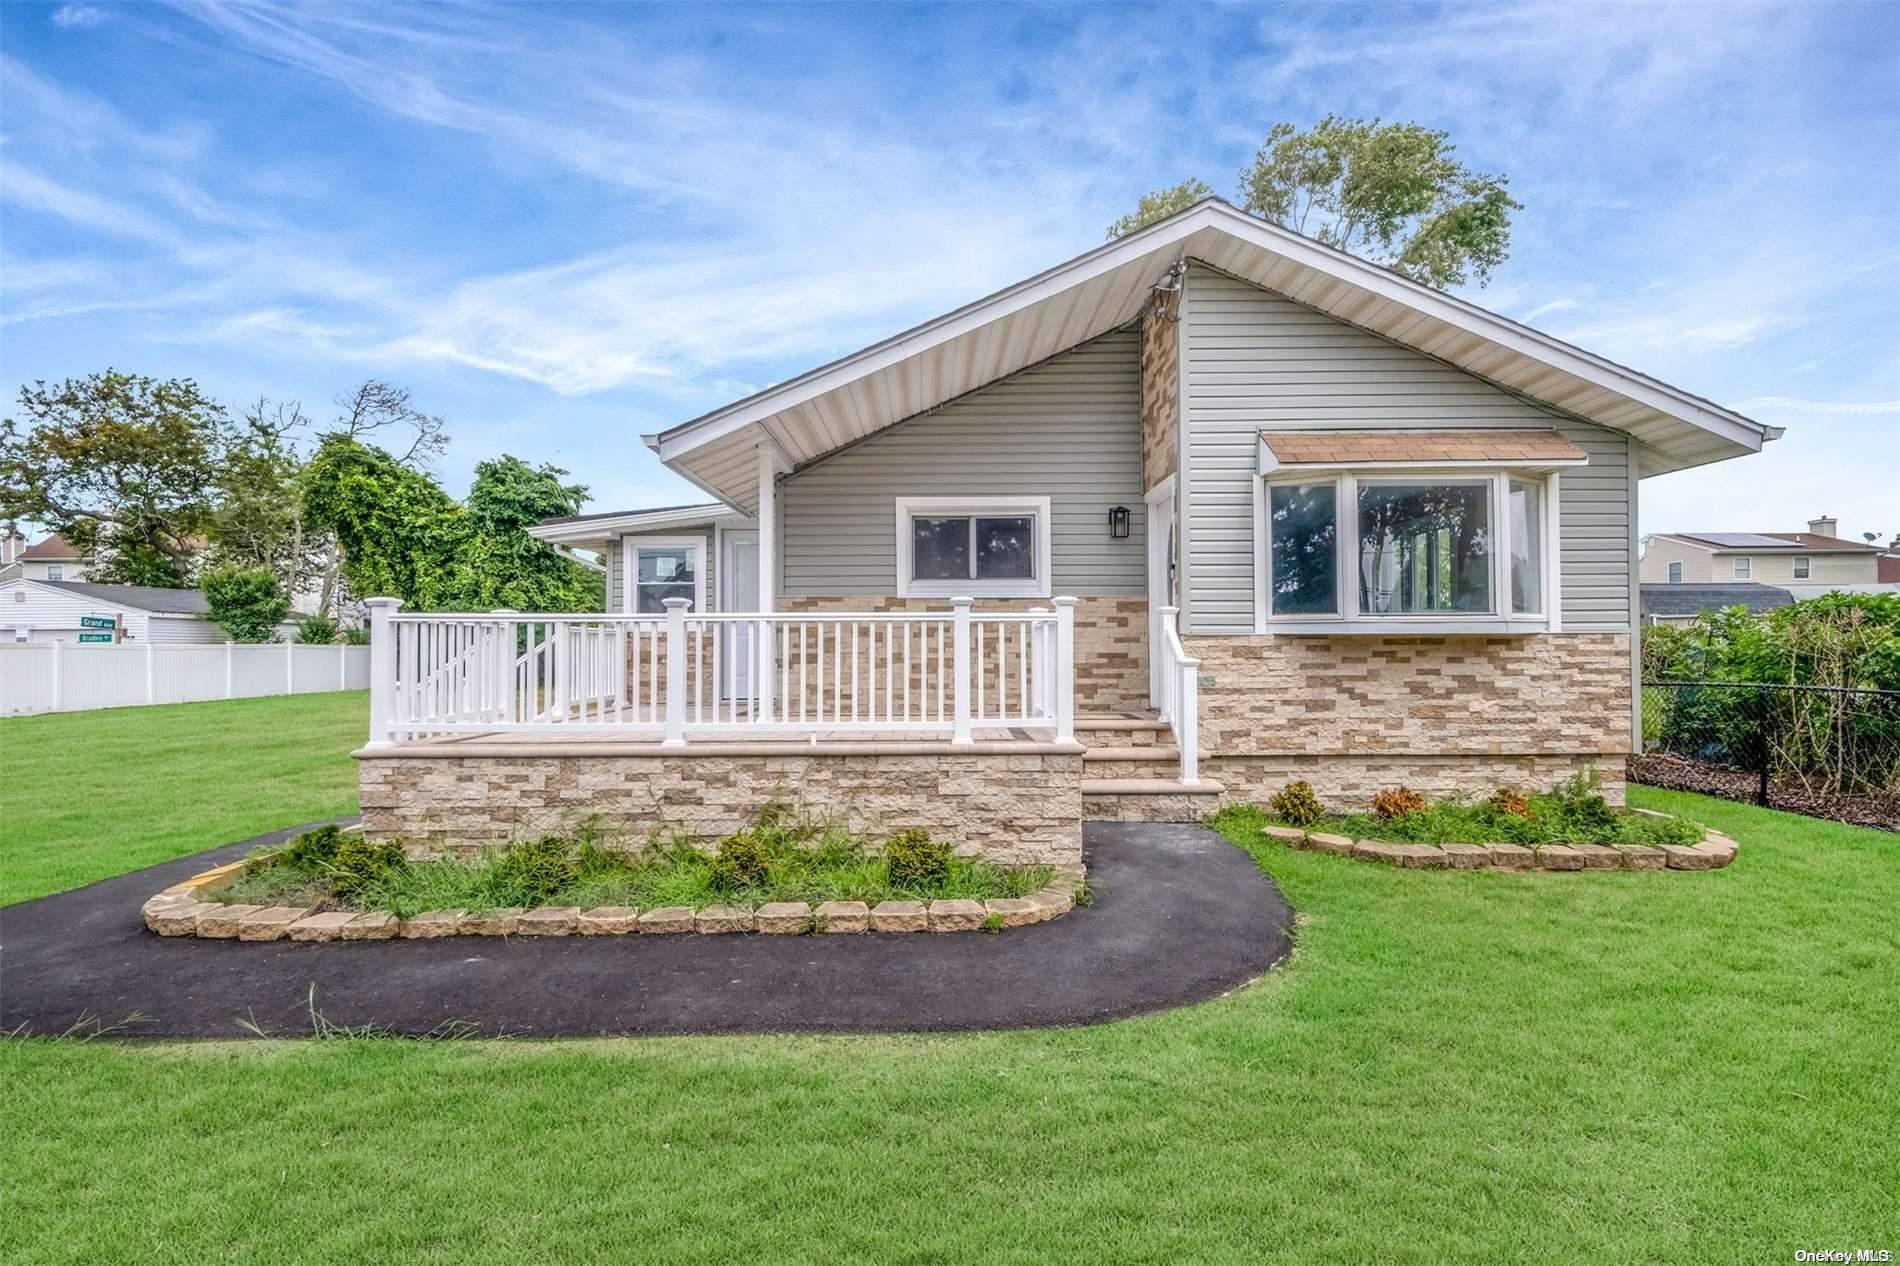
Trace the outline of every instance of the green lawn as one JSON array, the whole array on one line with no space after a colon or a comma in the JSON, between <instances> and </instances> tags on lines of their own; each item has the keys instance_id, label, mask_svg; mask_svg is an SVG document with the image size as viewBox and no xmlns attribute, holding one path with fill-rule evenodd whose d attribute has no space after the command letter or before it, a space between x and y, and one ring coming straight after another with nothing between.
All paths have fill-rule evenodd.
<instances>
[{"instance_id":1,"label":"green lawn","mask_svg":"<svg viewBox=\"0 0 1900 1266\"><path fill-rule=\"evenodd\" d=\"M1642 805L1685 811L1741 840L1741 858L1724 872L1560 875L1400 871L1256 842L1253 850L1304 916L1295 960L1252 987L1199 1007L1091 1029L925 1037L677 1039L546 1043L356 1041L163 1044L0 1041L0 1262L726 1262L742 1260L877 1262L1585 1262L1788 1261L1797 1247L1895 1247L1900 1207L1900 839L1683 795L1639 792ZM149 818L137 808L102 837L142 832ZM200 784L232 782L212 752ZM317 815L286 801L277 821Z\"/></svg>"},{"instance_id":2,"label":"green lawn","mask_svg":"<svg viewBox=\"0 0 1900 1266\"><path fill-rule=\"evenodd\" d=\"M346 692L96 711L0 719L0 750L6 762L0 781L0 906L60 891L292 824L356 812L356 769L347 755L367 737L367 692Z\"/></svg>"}]
</instances>

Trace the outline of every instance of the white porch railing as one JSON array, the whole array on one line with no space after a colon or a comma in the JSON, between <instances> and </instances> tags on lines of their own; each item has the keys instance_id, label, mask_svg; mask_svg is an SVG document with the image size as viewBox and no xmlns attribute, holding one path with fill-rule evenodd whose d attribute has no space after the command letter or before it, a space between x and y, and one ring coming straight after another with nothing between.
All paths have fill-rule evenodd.
<instances>
[{"instance_id":1,"label":"white porch railing","mask_svg":"<svg viewBox=\"0 0 1900 1266\"><path fill-rule=\"evenodd\" d=\"M1161 694L1157 704L1161 719L1169 723L1180 753L1179 781L1184 785L1198 784L1198 673L1200 661L1187 656L1180 640L1177 625L1178 607L1163 606L1156 613L1157 634L1152 640L1153 652L1158 658Z\"/></svg>"},{"instance_id":2,"label":"white porch railing","mask_svg":"<svg viewBox=\"0 0 1900 1266\"><path fill-rule=\"evenodd\" d=\"M697 736L742 737L745 733L918 732L970 743L974 726L1050 727L1061 741L1073 740L1074 598L1056 598L1053 610L974 613L971 599L957 598L949 612L824 614L688 614L685 599L668 599L666 615L580 614L401 614L395 599L371 599L371 746L434 735L483 732L653 733L675 747Z\"/></svg>"}]
</instances>

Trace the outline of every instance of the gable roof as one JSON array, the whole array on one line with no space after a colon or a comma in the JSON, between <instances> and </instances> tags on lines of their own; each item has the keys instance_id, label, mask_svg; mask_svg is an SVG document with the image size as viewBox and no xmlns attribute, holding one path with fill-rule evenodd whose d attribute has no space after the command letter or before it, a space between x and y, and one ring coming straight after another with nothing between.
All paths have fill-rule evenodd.
<instances>
[{"instance_id":1,"label":"gable roof","mask_svg":"<svg viewBox=\"0 0 1900 1266\"><path fill-rule=\"evenodd\" d=\"M1759 613L1790 605L1796 600L1787 589L1757 583L1729 584L1661 584L1652 582L1640 585L1642 614L1662 616L1693 616L1709 610L1718 610L1737 605L1743 606L1751 613Z\"/></svg>"},{"instance_id":2,"label":"gable roof","mask_svg":"<svg viewBox=\"0 0 1900 1266\"><path fill-rule=\"evenodd\" d=\"M750 511L756 499L756 448L769 444L795 467L1133 321L1174 264L1191 258L1547 405L1637 437L1643 474L1660 473L1754 452L1781 431L1447 294L1209 198L1169 217L931 321L653 436L646 441L669 467L729 504Z\"/></svg>"},{"instance_id":3,"label":"gable roof","mask_svg":"<svg viewBox=\"0 0 1900 1266\"><path fill-rule=\"evenodd\" d=\"M1806 533L1698 532L1672 532L1655 534L1694 543L1716 553L1833 553L1880 554L1884 546Z\"/></svg>"},{"instance_id":4,"label":"gable roof","mask_svg":"<svg viewBox=\"0 0 1900 1266\"><path fill-rule=\"evenodd\" d=\"M134 609L153 614L202 615L208 613L208 605L202 590L125 585L97 584L87 582L26 580L21 583L37 585L59 592L82 596L117 608Z\"/></svg>"},{"instance_id":5,"label":"gable roof","mask_svg":"<svg viewBox=\"0 0 1900 1266\"><path fill-rule=\"evenodd\" d=\"M51 561L71 561L78 560L82 557L79 552L60 536L55 534L26 547L17 557L24 560Z\"/></svg>"}]
</instances>

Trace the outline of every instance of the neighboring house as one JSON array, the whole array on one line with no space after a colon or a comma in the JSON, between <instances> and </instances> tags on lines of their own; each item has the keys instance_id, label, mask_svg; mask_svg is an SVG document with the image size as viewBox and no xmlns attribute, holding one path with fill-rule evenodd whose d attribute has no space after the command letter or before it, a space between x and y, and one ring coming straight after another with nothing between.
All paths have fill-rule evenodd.
<instances>
[{"instance_id":1,"label":"neighboring house","mask_svg":"<svg viewBox=\"0 0 1900 1266\"><path fill-rule=\"evenodd\" d=\"M1823 517L1809 521L1808 532L1708 532L1658 533L1647 537L1641 563L1641 580L1646 584L1760 583L1785 587L1798 599L1836 590L1854 590L1878 584L1881 546L1840 538L1836 519Z\"/></svg>"},{"instance_id":2,"label":"neighboring house","mask_svg":"<svg viewBox=\"0 0 1900 1266\"><path fill-rule=\"evenodd\" d=\"M17 578L0 582L0 640L78 643L82 633L96 634L101 631L84 623L85 618L111 618L124 629L124 641L163 643L215 643L227 640L222 628L208 620L206 599L200 590L52 581Z\"/></svg>"},{"instance_id":3,"label":"neighboring house","mask_svg":"<svg viewBox=\"0 0 1900 1266\"><path fill-rule=\"evenodd\" d=\"M1892 584L1900 585L1900 534L1896 534L1895 538L1889 544L1877 560L1877 583Z\"/></svg>"},{"instance_id":4,"label":"neighboring house","mask_svg":"<svg viewBox=\"0 0 1900 1266\"><path fill-rule=\"evenodd\" d=\"M0 569L0 581L18 578L59 582L84 581L89 573L85 561L78 551L57 534L24 547Z\"/></svg>"},{"instance_id":5,"label":"neighboring house","mask_svg":"<svg viewBox=\"0 0 1900 1266\"><path fill-rule=\"evenodd\" d=\"M1645 581L1641 587L1641 611L1646 624L1688 625L1704 613L1741 606L1751 614L1761 614L1792 604L1796 599L1787 589L1756 583L1709 584L1697 583L1657 584Z\"/></svg>"},{"instance_id":6,"label":"neighboring house","mask_svg":"<svg viewBox=\"0 0 1900 1266\"><path fill-rule=\"evenodd\" d=\"M916 328L646 439L663 463L714 498L706 505L550 520L535 536L607 556L613 613L592 621L398 615L370 601L387 657L373 680L371 743L361 754L365 821L370 832L442 844L490 841L598 811L610 826L717 834L775 795L796 794L872 828L929 824L1005 861L1076 857L1084 817L1191 819L1225 798L1260 800L1299 778L1342 807L1399 782L1436 794L1549 783L1590 766L1618 796L1636 703L1638 480L1758 451L1778 430L1211 199Z\"/></svg>"}]
</instances>

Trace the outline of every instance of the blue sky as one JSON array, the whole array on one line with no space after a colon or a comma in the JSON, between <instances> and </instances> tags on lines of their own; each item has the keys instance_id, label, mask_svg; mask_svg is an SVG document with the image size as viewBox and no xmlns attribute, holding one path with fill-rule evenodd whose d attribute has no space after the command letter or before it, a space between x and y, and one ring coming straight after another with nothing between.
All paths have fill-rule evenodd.
<instances>
[{"instance_id":1,"label":"blue sky","mask_svg":"<svg viewBox=\"0 0 1900 1266\"><path fill-rule=\"evenodd\" d=\"M459 494L475 462L503 451L572 468L604 509L694 499L638 439L1091 248L1142 191L1196 174L1227 195L1269 126L1333 112L1412 120L1450 130L1467 162L1509 175L1522 203L1512 256L1477 302L1790 430L1762 456L1646 482L1643 528L1792 529L1827 511L1850 533L1900 529L1900 5L1090 7L396 6L0 4L0 391L111 365L159 376L190 375L227 402L286 396L327 418L332 398L369 375L397 381L450 421L455 443L440 472Z\"/></svg>"}]
</instances>

